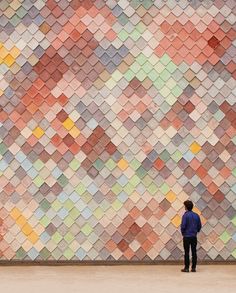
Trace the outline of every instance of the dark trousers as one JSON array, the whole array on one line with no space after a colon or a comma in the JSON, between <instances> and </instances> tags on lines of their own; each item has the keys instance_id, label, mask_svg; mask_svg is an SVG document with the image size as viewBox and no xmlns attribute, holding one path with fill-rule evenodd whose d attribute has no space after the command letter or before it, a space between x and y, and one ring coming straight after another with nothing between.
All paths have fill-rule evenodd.
<instances>
[{"instance_id":1,"label":"dark trousers","mask_svg":"<svg viewBox=\"0 0 236 293\"><path fill-rule=\"evenodd\" d=\"M185 268L187 268L188 270L190 263L189 253L190 251L190 247L191 245L192 259L192 268L195 269L197 264L197 253L196 249L197 245L197 238L195 237L184 237L183 240L184 247L184 251L185 255L184 256L185 264Z\"/></svg>"}]
</instances>

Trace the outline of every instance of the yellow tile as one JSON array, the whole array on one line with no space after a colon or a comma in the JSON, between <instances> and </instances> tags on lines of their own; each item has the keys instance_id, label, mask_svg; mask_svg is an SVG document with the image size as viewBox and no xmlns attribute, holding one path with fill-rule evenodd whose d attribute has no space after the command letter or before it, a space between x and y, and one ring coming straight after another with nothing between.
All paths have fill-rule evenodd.
<instances>
[{"instance_id":1,"label":"yellow tile","mask_svg":"<svg viewBox=\"0 0 236 293\"><path fill-rule=\"evenodd\" d=\"M15 220L20 217L21 213L20 212L17 208L14 208L12 209L10 214L13 219Z\"/></svg>"},{"instance_id":2,"label":"yellow tile","mask_svg":"<svg viewBox=\"0 0 236 293\"><path fill-rule=\"evenodd\" d=\"M196 154L201 150L201 146L196 142L195 142L191 144L190 149L192 152L192 153Z\"/></svg>"},{"instance_id":3,"label":"yellow tile","mask_svg":"<svg viewBox=\"0 0 236 293\"><path fill-rule=\"evenodd\" d=\"M32 227L27 223L23 226L22 231L22 232L27 236L32 233Z\"/></svg>"},{"instance_id":4,"label":"yellow tile","mask_svg":"<svg viewBox=\"0 0 236 293\"><path fill-rule=\"evenodd\" d=\"M8 52L3 45L2 47L1 45L0 52L0 58L3 59L7 56Z\"/></svg>"},{"instance_id":5,"label":"yellow tile","mask_svg":"<svg viewBox=\"0 0 236 293\"><path fill-rule=\"evenodd\" d=\"M9 53L4 59L4 63L9 67L15 62L15 60Z\"/></svg>"},{"instance_id":6,"label":"yellow tile","mask_svg":"<svg viewBox=\"0 0 236 293\"><path fill-rule=\"evenodd\" d=\"M128 162L126 160L122 159L118 162L118 167L122 170L123 170L127 169L128 165Z\"/></svg>"},{"instance_id":7,"label":"yellow tile","mask_svg":"<svg viewBox=\"0 0 236 293\"><path fill-rule=\"evenodd\" d=\"M11 56L16 59L19 55L20 54L20 50L18 49L19 48L13 47L10 52Z\"/></svg>"},{"instance_id":8,"label":"yellow tile","mask_svg":"<svg viewBox=\"0 0 236 293\"><path fill-rule=\"evenodd\" d=\"M23 227L26 223L27 222L25 218L26 217L20 216L16 221L17 224L21 227Z\"/></svg>"},{"instance_id":9,"label":"yellow tile","mask_svg":"<svg viewBox=\"0 0 236 293\"><path fill-rule=\"evenodd\" d=\"M179 227L181 223L181 219L179 215L177 215L171 220L172 224L176 227Z\"/></svg>"},{"instance_id":10,"label":"yellow tile","mask_svg":"<svg viewBox=\"0 0 236 293\"><path fill-rule=\"evenodd\" d=\"M34 231L31 233L30 234L28 237L29 241L32 241L30 242L34 244L38 241L39 237Z\"/></svg>"},{"instance_id":11,"label":"yellow tile","mask_svg":"<svg viewBox=\"0 0 236 293\"><path fill-rule=\"evenodd\" d=\"M176 195L173 191L169 191L166 195L166 199L170 202L172 203L173 202L176 200Z\"/></svg>"},{"instance_id":12,"label":"yellow tile","mask_svg":"<svg viewBox=\"0 0 236 293\"><path fill-rule=\"evenodd\" d=\"M38 128L35 128L33 132L34 136L38 138L38 139L43 136L44 132L40 127L36 127Z\"/></svg>"},{"instance_id":13,"label":"yellow tile","mask_svg":"<svg viewBox=\"0 0 236 293\"><path fill-rule=\"evenodd\" d=\"M201 215L201 211L195 206L194 205L193 211L196 213L200 216Z\"/></svg>"},{"instance_id":14,"label":"yellow tile","mask_svg":"<svg viewBox=\"0 0 236 293\"><path fill-rule=\"evenodd\" d=\"M71 136L75 138L79 136L80 135L80 131L75 125L69 132Z\"/></svg>"},{"instance_id":15,"label":"yellow tile","mask_svg":"<svg viewBox=\"0 0 236 293\"><path fill-rule=\"evenodd\" d=\"M74 122L69 118L68 118L63 122L63 126L68 130L72 129L73 125L74 127Z\"/></svg>"}]
</instances>

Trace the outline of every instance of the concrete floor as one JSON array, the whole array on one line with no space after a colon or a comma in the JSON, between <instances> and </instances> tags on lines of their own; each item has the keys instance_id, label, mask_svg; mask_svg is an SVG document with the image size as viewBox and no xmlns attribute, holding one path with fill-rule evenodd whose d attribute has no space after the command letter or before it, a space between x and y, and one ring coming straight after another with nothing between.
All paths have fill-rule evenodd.
<instances>
[{"instance_id":1,"label":"concrete floor","mask_svg":"<svg viewBox=\"0 0 236 293\"><path fill-rule=\"evenodd\" d=\"M37 266L27 267L23 266L7 267L0 267L0 292L3 293L29 293L57 293L61 292L66 293L76 292L83 293L90 293L94 292L105 293L124 293L128 292L137 293L145 293L154 292L163 293L170 292L193 293L198 292L211 293L231 293L236 292L236 265L230 265L226 266L222 265L198 266L198 273L180 273L181 266L171 266L167 265L163 266L130 265L126 266L121 266L47 266Z\"/></svg>"}]
</instances>

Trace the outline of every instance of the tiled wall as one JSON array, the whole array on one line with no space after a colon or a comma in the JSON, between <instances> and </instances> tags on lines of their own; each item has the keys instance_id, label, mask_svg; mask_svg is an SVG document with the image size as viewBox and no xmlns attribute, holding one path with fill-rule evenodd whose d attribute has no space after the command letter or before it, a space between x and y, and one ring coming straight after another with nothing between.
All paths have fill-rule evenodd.
<instances>
[{"instance_id":1,"label":"tiled wall","mask_svg":"<svg viewBox=\"0 0 236 293\"><path fill-rule=\"evenodd\" d=\"M1 0L0 5L0 106L0 260L7 260L179 260L183 257L182 240L179 227L183 210L183 200L192 199L204 225L199 237L199 258L205 260L236 260L236 254L236 40L236 2L232 0L173 1L135 0L106 1L76 0Z\"/></svg>"}]
</instances>

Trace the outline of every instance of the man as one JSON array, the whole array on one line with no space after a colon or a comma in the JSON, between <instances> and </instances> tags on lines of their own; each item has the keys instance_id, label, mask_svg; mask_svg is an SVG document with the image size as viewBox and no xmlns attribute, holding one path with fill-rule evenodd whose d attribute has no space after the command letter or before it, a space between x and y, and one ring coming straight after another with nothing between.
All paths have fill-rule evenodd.
<instances>
[{"instance_id":1,"label":"man","mask_svg":"<svg viewBox=\"0 0 236 293\"><path fill-rule=\"evenodd\" d=\"M190 247L191 245L192 257L192 266L191 270L192 272L196 272L197 259L197 253L196 249L197 245L197 234L201 229L202 225L201 224L200 216L192 211L193 207L193 205L192 201L188 200L184 202L185 209L186 211L184 214L182 218L181 228L181 232L183 236L184 253L185 253L184 257L185 265L184 269L180 270L183 272L189 272L190 261L189 256Z\"/></svg>"}]
</instances>

